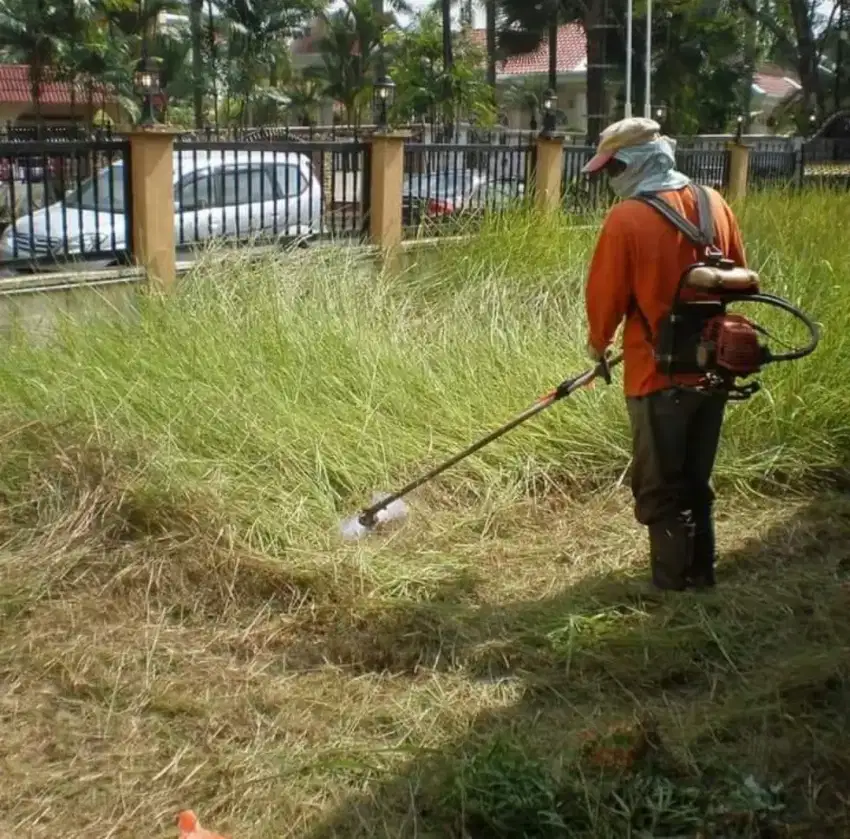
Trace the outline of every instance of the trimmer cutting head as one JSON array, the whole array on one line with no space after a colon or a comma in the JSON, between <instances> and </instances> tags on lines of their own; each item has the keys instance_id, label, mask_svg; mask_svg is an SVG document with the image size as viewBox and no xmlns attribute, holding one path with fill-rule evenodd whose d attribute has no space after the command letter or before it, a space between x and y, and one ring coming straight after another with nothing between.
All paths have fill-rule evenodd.
<instances>
[{"instance_id":1,"label":"trimmer cutting head","mask_svg":"<svg viewBox=\"0 0 850 839\"><path fill-rule=\"evenodd\" d=\"M377 511L374 515L370 515L367 510L343 521L340 525L340 531L343 538L348 541L354 541L370 534L390 523L405 520L408 514L408 507L402 499L396 499L384 508ZM390 493L376 493L372 500L373 507L389 497Z\"/></svg>"}]
</instances>

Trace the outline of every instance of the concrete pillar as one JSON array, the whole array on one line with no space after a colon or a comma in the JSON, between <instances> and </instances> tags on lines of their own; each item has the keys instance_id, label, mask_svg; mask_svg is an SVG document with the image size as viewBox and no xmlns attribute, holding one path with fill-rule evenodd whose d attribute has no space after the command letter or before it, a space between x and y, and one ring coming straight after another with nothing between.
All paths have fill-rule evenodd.
<instances>
[{"instance_id":1,"label":"concrete pillar","mask_svg":"<svg viewBox=\"0 0 850 839\"><path fill-rule=\"evenodd\" d=\"M535 199L537 207L545 211L552 211L560 208L563 173L563 140L562 136L550 137L542 136L537 137L536 146Z\"/></svg>"},{"instance_id":2,"label":"concrete pillar","mask_svg":"<svg viewBox=\"0 0 850 839\"><path fill-rule=\"evenodd\" d=\"M729 167L728 176L727 199L730 203L744 198L747 193L748 169L751 147L742 143L732 142L726 145L729 152Z\"/></svg>"},{"instance_id":3,"label":"concrete pillar","mask_svg":"<svg viewBox=\"0 0 850 839\"><path fill-rule=\"evenodd\" d=\"M371 143L371 165L370 218L369 229L371 243L385 250L397 246L402 241L402 198L404 167L404 150L407 133L403 132L374 133Z\"/></svg>"},{"instance_id":4,"label":"concrete pillar","mask_svg":"<svg viewBox=\"0 0 850 839\"><path fill-rule=\"evenodd\" d=\"M177 131L170 128L157 126L152 128L134 128L130 134L132 223L131 242L133 259L146 270L148 282L167 292L172 288L176 279L176 260L173 167L174 137Z\"/></svg>"}]
</instances>

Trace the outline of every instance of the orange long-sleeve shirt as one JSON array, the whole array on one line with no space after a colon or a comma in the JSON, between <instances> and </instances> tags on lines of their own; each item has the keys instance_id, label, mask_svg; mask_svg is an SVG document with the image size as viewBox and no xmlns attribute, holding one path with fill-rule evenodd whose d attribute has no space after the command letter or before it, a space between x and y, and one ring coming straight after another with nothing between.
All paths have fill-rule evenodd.
<instances>
[{"instance_id":1,"label":"orange long-sleeve shirt","mask_svg":"<svg viewBox=\"0 0 850 839\"><path fill-rule=\"evenodd\" d=\"M697 249L683 234L653 208L637 201L621 201L610 210L604 222L590 266L585 292L589 344L600 354L610 345L621 322L626 318L623 334L624 391L626 396L641 396L669 386L669 377L656 371L652 345L647 339L644 326L637 311L628 312L632 295L654 330L659 318L669 311L682 272L698 258ZM715 244L738 265L746 267L745 254L738 222L727 203L717 191L709 189L714 220ZM698 225L696 198L691 189L687 188L657 193L676 211ZM695 376L675 376L674 381L686 383L695 381Z\"/></svg>"}]
</instances>

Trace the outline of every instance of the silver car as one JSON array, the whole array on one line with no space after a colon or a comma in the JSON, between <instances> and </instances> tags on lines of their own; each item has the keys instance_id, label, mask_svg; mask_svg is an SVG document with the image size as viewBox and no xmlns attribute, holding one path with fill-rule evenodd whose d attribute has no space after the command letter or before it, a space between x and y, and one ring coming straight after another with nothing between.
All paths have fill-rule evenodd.
<instances>
[{"instance_id":1,"label":"silver car","mask_svg":"<svg viewBox=\"0 0 850 839\"><path fill-rule=\"evenodd\" d=\"M283 240L307 238L320 233L323 205L322 186L314 173L309 156L293 152L206 150L175 150L173 161L174 180L175 238L178 248L220 237L244 239L260 234ZM122 160L109 165L66 194L61 200L21 216L5 231L0 246L1 261L68 259L87 256L87 263L113 262L112 254L127 249L127 202L124 186L126 174Z\"/></svg>"}]
</instances>

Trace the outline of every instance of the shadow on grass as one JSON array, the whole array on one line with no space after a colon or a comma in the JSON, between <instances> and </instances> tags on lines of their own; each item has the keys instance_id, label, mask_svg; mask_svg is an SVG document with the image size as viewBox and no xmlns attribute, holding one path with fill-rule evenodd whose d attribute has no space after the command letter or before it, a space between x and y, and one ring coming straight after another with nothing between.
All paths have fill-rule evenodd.
<instances>
[{"instance_id":1,"label":"shadow on grass","mask_svg":"<svg viewBox=\"0 0 850 839\"><path fill-rule=\"evenodd\" d=\"M844 794L850 771L850 728L846 712L850 698L848 682L850 546L850 495L815 498L763 532L755 532L721 559L717 591L652 598L640 593L644 581L612 576L589 579L546 600L491 607L436 601L360 618L359 624L328 632L319 655L360 673L389 671L421 677L439 669L469 682L481 705L460 741L448 744L442 754L420 753L391 778L373 776L368 792L358 792L308 833L310 839L398 836L508 839L513 837L846 836L848 828Z\"/></svg>"}]
</instances>

